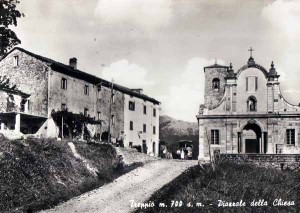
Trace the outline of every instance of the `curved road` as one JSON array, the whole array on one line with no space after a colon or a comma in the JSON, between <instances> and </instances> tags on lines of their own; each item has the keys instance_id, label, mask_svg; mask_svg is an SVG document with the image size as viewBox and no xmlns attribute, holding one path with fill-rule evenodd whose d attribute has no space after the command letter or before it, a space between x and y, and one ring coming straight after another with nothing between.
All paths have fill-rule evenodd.
<instances>
[{"instance_id":1,"label":"curved road","mask_svg":"<svg viewBox=\"0 0 300 213\"><path fill-rule=\"evenodd\" d=\"M153 193L171 181L191 166L197 165L197 161L165 160L157 160L148 163L118 178L114 181L99 188L72 199L52 209L43 211L42 213L98 213L116 213L120 212L124 213L133 211L134 209L130 204L130 200L134 200L135 203L144 202L148 200Z\"/></svg>"}]
</instances>

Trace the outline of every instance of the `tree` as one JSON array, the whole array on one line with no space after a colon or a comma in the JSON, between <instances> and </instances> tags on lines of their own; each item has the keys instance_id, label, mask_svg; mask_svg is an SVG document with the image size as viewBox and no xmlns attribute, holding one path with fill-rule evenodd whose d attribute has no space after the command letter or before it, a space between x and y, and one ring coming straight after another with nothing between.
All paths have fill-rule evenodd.
<instances>
[{"instance_id":1,"label":"tree","mask_svg":"<svg viewBox=\"0 0 300 213\"><path fill-rule=\"evenodd\" d=\"M11 25L17 26L17 19L23 17L25 15L16 9L16 5L20 3L18 0L0 0L0 57L2 56L10 49L14 46L21 43L21 41L17 36L14 31L13 31L8 27Z\"/></svg>"}]
</instances>

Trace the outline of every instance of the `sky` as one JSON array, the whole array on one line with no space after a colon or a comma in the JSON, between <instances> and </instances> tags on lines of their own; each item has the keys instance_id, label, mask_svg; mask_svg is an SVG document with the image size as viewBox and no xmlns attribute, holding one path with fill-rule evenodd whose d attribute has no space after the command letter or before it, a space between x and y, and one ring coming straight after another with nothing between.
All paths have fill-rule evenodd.
<instances>
[{"instance_id":1,"label":"sky","mask_svg":"<svg viewBox=\"0 0 300 213\"><path fill-rule=\"evenodd\" d=\"M195 117L198 113L199 106L204 100L204 76L203 67L216 63L226 65L232 62L235 72L246 63L249 57L249 50L250 46L254 48L253 56L256 62L268 70L272 60L280 76L280 85L281 91L286 99L293 104L299 104L300 98L300 0L253 0L249 1L239 0L89 0L21 0L17 8L26 16L18 20L18 26L13 28L23 43L19 46L37 54L68 64L69 58L74 57L78 58L78 69L108 80L114 79L116 83L132 88L143 88L145 94L161 101L161 114L187 121L197 121Z\"/></svg>"}]
</instances>

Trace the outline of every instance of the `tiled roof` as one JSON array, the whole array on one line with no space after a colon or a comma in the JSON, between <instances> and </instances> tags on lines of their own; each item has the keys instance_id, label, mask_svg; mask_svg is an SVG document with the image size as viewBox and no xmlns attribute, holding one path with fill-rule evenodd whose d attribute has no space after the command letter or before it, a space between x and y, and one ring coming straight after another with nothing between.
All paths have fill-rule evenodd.
<instances>
[{"instance_id":1,"label":"tiled roof","mask_svg":"<svg viewBox=\"0 0 300 213\"><path fill-rule=\"evenodd\" d=\"M93 75L89 74L78 69L74 68L70 66L56 61L36 54L19 47L15 47L5 55L3 56L1 60L2 60L8 55L12 52L17 49L18 50L24 52L29 55L47 63L49 63L49 66L54 70L61 73L77 78L81 79L93 84L98 84L102 82L101 86L102 85L107 87L111 87L111 82ZM153 103L156 104L160 104L160 102L155 99L143 94L140 94L131 90L131 89L114 83L113 85L113 89L135 97L137 97Z\"/></svg>"}]
</instances>

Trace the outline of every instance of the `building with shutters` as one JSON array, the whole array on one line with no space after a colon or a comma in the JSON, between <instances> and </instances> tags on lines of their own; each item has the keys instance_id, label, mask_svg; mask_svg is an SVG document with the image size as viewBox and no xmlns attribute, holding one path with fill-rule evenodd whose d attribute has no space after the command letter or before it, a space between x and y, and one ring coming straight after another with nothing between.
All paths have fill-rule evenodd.
<instances>
[{"instance_id":1,"label":"building with shutters","mask_svg":"<svg viewBox=\"0 0 300 213\"><path fill-rule=\"evenodd\" d=\"M103 124L91 127L90 132L98 139L103 141L107 140L109 131L113 142L122 140L125 147L137 145L141 146L143 152L157 155L158 151L159 135L159 118L160 102L144 94L142 89L131 89L108 81L97 77L82 71L77 68L77 59L72 57L67 65L33 53L21 48L17 47L6 54L0 61L0 84L6 84L6 89L0 86L0 121L2 130L12 130L26 134L35 134L41 137L59 137L59 130L51 117L52 110L59 111L67 108L69 112L81 113L96 120L101 120Z\"/></svg>"}]
</instances>

